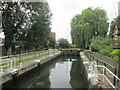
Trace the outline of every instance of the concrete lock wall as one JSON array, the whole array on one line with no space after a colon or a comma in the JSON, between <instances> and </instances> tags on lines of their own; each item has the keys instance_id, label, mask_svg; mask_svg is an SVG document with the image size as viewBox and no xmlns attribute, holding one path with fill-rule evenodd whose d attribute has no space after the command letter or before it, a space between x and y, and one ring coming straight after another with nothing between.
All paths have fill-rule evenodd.
<instances>
[{"instance_id":1,"label":"concrete lock wall","mask_svg":"<svg viewBox=\"0 0 120 90\"><path fill-rule=\"evenodd\" d=\"M90 66L90 62L86 56L85 56L83 52L80 52L80 54L82 65L82 72L84 73L84 77L86 81L86 83L89 88L94 88L101 89L102 88L99 84L99 82L97 78L98 77L91 77Z\"/></svg>"},{"instance_id":2,"label":"concrete lock wall","mask_svg":"<svg viewBox=\"0 0 120 90\"><path fill-rule=\"evenodd\" d=\"M62 51L62 55L79 55L80 49L75 50L73 49L62 49L64 50L60 50Z\"/></svg>"},{"instance_id":3,"label":"concrete lock wall","mask_svg":"<svg viewBox=\"0 0 120 90\"><path fill-rule=\"evenodd\" d=\"M81 64L82 62L81 69L82 67L81 73L83 73L85 77L84 78L86 82L86 85L90 87L91 88L101 88L98 86L98 82L96 82L96 78L90 78L90 73L89 69L90 63L86 56L85 57L84 53L77 50L76 51L74 50L71 51L69 50L66 51L65 49L64 51L56 53L52 55L47 56L38 60L31 61L25 64L25 65L18 68L17 69L16 71L7 73L3 73L1 77L0 78L0 85L3 85L4 88L4 84L8 82L9 81L14 80L14 77L18 77L31 70L39 66L40 65L41 65L49 61L58 56L63 55L79 55L81 59ZM1 87L2 89L2 86Z\"/></svg>"},{"instance_id":4,"label":"concrete lock wall","mask_svg":"<svg viewBox=\"0 0 120 90\"><path fill-rule=\"evenodd\" d=\"M61 52L58 52L52 55L48 56L47 56L43 58L37 60L31 61L27 63L26 63L15 70L11 72L8 72L0 74L1 75L0 78L0 88L1 90L2 86L4 87L6 83L12 80L14 80L15 76L16 78L22 75L35 68L42 64L43 64L51 60L56 57L61 55Z\"/></svg>"}]
</instances>

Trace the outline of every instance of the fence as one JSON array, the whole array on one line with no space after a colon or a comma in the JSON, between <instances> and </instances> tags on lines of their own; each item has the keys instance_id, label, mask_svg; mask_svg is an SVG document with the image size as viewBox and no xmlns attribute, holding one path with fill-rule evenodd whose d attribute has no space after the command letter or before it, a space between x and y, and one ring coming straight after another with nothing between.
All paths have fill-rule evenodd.
<instances>
[{"instance_id":1,"label":"fence","mask_svg":"<svg viewBox=\"0 0 120 90\"><path fill-rule=\"evenodd\" d=\"M120 90L120 79L106 67L101 65L98 65L92 62L91 63L91 76L95 76L93 77L98 76L103 76L108 82L112 87L113 88L116 90L118 90L116 89ZM109 72L111 75L112 76L115 78L114 80L114 84L112 81L111 83L111 80L107 77L105 72ZM99 72L96 72L100 70L98 68L102 68L102 73L100 75Z\"/></svg>"},{"instance_id":2,"label":"fence","mask_svg":"<svg viewBox=\"0 0 120 90\"><path fill-rule=\"evenodd\" d=\"M10 71L16 69L16 68L19 64L20 66L24 63L28 61L36 59L42 57L46 55L52 54L53 53L57 51L55 50L46 50L44 51L32 52L20 54L7 56L1 57L0 58L0 72L2 73L3 72Z\"/></svg>"},{"instance_id":3,"label":"fence","mask_svg":"<svg viewBox=\"0 0 120 90\"><path fill-rule=\"evenodd\" d=\"M95 69L93 68L93 70L93 71L90 72L94 73L92 72L94 71L95 73L93 74L101 75L103 75L107 80L113 88L119 87L120 89L120 79L116 76L117 72L116 67L113 66L106 62L102 60L101 60L93 55L89 53L86 51L84 52L86 56L87 56L91 63L92 67L93 67L95 67L97 70L94 70Z\"/></svg>"}]
</instances>

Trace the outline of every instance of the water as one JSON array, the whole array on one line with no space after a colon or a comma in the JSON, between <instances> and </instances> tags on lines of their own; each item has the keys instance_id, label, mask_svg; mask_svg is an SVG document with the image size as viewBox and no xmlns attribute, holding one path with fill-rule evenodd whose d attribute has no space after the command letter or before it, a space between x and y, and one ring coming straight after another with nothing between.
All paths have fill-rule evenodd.
<instances>
[{"instance_id":1,"label":"water","mask_svg":"<svg viewBox=\"0 0 120 90\"><path fill-rule=\"evenodd\" d=\"M80 58L76 56L63 56L56 58L49 62L43 65L32 71L25 76L21 78L15 83L10 87L17 88L86 88L85 83L83 79L83 75L81 73L80 62Z\"/></svg>"}]
</instances>

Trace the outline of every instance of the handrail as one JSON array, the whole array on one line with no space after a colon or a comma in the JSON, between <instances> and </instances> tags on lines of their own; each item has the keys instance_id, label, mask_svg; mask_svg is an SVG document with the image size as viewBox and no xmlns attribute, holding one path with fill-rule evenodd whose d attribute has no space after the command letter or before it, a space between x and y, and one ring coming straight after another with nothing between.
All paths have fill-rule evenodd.
<instances>
[{"instance_id":1,"label":"handrail","mask_svg":"<svg viewBox=\"0 0 120 90\"><path fill-rule=\"evenodd\" d=\"M105 63L115 69L116 67L113 66L107 62L100 59L93 55L88 53L86 50L85 53L86 53L90 56L91 56L95 58L103 63Z\"/></svg>"},{"instance_id":2,"label":"handrail","mask_svg":"<svg viewBox=\"0 0 120 90\"><path fill-rule=\"evenodd\" d=\"M116 76L116 67L113 66L107 62L108 62L104 61L94 56L95 56L86 51L84 52L85 54L88 57L88 59L90 59L90 61L92 62L92 61L96 61L97 62L97 65L93 64L96 68L100 67L100 68L104 68L102 69L103 70L103 73L102 74L98 74L96 73L97 75L103 75L112 87L116 89L116 87L114 85L118 85L119 88L120 88L120 85L117 84L120 84L120 79ZM106 74L106 71L109 72L113 76L113 83L110 81L110 79L106 76L107 74ZM106 65L109 65L110 67L114 68L114 73L111 70L106 67ZM103 65L98 65L99 63L98 63L98 59L100 62L103 63ZM92 60L92 59L94 59ZM92 64L92 63L91 63ZM117 82L116 81L117 81ZM119 82L118 82L119 81Z\"/></svg>"},{"instance_id":3,"label":"handrail","mask_svg":"<svg viewBox=\"0 0 120 90\"><path fill-rule=\"evenodd\" d=\"M27 52L29 53L18 54L14 55L4 56L0 57L0 59L4 58L13 57L21 55L24 55L33 53L35 52ZM40 52L44 52L49 50L44 50L42 51L37 51L36 53Z\"/></svg>"},{"instance_id":4,"label":"handrail","mask_svg":"<svg viewBox=\"0 0 120 90\"><path fill-rule=\"evenodd\" d=\"M95 64L91 62L91 66L92 65L97 68L100 67L98 68L103 68L103 70L106 70L113 76L117 79L117 82L118 80L120 84L120 78L117 76L106 67L101 65L95 65ZM116 88L112 83L107 77L104 73L104 71L102 74L110 84L115 90ZM96 73L95 74L99 75L101 74L97 74L94 70L94 69L92 70ZM91 69L92 69L92 68L91 67Z\"/></svg>"},{"instance_id":5,"label":"handrail","mask_svg":"<svg viewBox=\"0 0 120 90\"><path fill-rule=\"evenodd\" d=\"M30 58L28 57L32 57L35 56L28 53L24 53L29 55L27 56L23 57L25 56L16 58L16 56L20 56L18 55L11 55L10 57L6 56L4 58L6 59L2 59L0 56L1 61L0 59L0 69L2 73L3 71L4 70L8 70L6 69L12 70L10 69L16 68L16 64L18 60L19 64L23 64L21 63L21 59ZM40 51L36 52L36 55L47 54L47 53L51 53L57 50L47 50L45 51ZM23 53L21 56L24 55ZM33 53L35 52L30 52ZM40 54L40 52L41 52L41 53ZM11 56L12 56L12 57L11 58ZM5 58L6 57L8 58ZM20 61L20 62L19 63L19 61Z\"/></svg>"}]
</instances>

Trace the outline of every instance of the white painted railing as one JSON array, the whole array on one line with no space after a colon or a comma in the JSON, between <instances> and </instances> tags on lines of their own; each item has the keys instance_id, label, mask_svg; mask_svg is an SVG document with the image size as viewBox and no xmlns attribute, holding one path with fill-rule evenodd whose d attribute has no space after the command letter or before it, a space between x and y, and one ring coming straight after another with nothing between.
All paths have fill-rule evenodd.
<instances>
[{"instance_id":1,"label":"white painted railing","mask_svg":"<svg viewBox=\"0 0 120 90\"><path fill-rule=\"evenodd\" d=\"M112 72L106 67L101 65L98 65L93 62L91 62L91 68L88 70L91 70L91 76L95 76L96 77L100 75L104 77L104 79L105 77L108 82L112 87L113 88L116 90L120 90L120 78L119 78ZM115 85L110 81L112 80L108 80L110 79L106 76L105 71L110 73L115 79L116 85ZM98 68L102 68L102 74L99 74L99 72ZM97 71L96 72L96 70L97 70Z\"/></svg>"},{"instance_id":2,"label":"white painted railing","mask_svg":"<svg viewBox=\"0 0 120 90\"><path fill-rule=\"evenodd\" d=\"M7 72L5 71L10 71L16 69L17 65L18 61L19 63L19 65L22 66L22 64L21 60L27 58L34 57L34 52L29 52L31 53L25 53L20 55L22 56L18 55L12 55L8 57L9 56L0 57L0 73ZM40 51L36 52L36 53L35 57L36 56L44 54L49 54L55 51L56 50L48 50L44 51ZM4 58L4 59L3 60L3 58ZM6 59L5 60L5 58L6 58Z\"/></svg>"}]
</instances>

